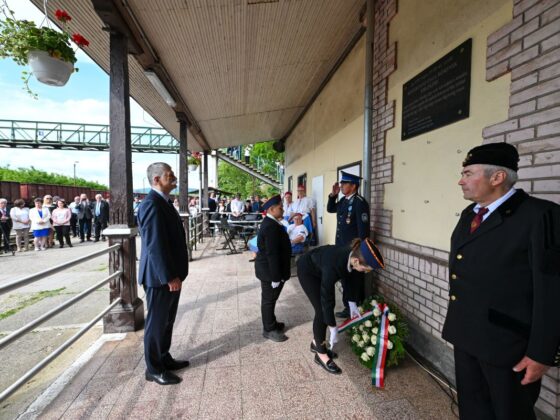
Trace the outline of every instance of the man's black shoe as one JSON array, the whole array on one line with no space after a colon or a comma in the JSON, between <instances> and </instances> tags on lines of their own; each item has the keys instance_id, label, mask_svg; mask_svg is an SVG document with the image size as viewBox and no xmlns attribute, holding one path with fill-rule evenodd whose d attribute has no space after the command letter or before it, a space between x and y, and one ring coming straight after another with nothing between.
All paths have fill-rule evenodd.
<instances>
[{"instance_id":1,"label":"man's black shoe","mask_svg":"<svg viewBox=\"0 0 560 420\"><path fill-rule=\"evenodd\" d=\"M145 376L146 380L151 382L155 382L160 385L172 385L180 383L183 379L171 372L165 371L159 374L152 374L146 371Z\"/></svg>"},{"instance_id":2,"label":"man's black shoe","mask_svg":"<svg viewBox=\"0 0 560 420\"><path fill-rule=\"evenodd\" d=\"M282 332L283 330L284 332L285 327L285 323L281 322L276 322L276 326L275 327L276 331Z\"/></svg>"},{"instance_id":3,"label":"man's black shoe","mask_svg":"<svg viewBox=\"0 0 560 420\"><path fill-rule=\"evenodd\" d=\"M335 316L339 318L343 318L346 319L350 317L349 309L347 308L344 309L344 310L335 313Z\"/></svg>"},{"instance_id":4,"label":"man's black shoe","mask_svg":"<svg viewBox=\"0 0 560 420\"><path fill-rule=\"evenodd\" d=\"M326 349L326 353L329 358L332 359L336 358L338 357L337 353L332 351L328 349ZM317 348L313 342L311 342L310 347L310 351L314 353L318 353L318 349Z\"/></svg>"},{"instance_id":5,"label":"man's black shoe","mask_svg":"<svg viewBox=\"0 0 560 420\"><path fill-rule=\"evenodd\" d=\"M95 239L94 242L99 242L99 239Z\"/></svg>"},{"instance_id":6,"label":"man's black shoe","mask_svg":"<svg viewBox=\"0 0 560 420\"><path fill-rule=\"evenodd\" d=\"M263 337L264 337L273 341L278 342L282 342L287 340L288 338L286 335L279 331L275 330L271 331L263 331Z\"/></svg>"},{"instance_id":7,"label":"man's black shoe","mask_svg":"<svg viewBox=\"0 0 560 420\"><path fill-rule=\"evenodd\" d=\"M164 363L165 368L172 371L174 370L178 370L186 368L190 365L190 362L186 360L176 360L174 359L169 362Z\"/></svg>"},{"instance_id":8,"label":"man's black shoe","mask_svg":"<svg viewBox=\"0 0 560 420\"><path fill-rule=\"evenodd\" d=\"M80 243L83 243L84 241L84 239L82 239L81 238Z\"/></svg>"},{"instance_id":9,"label":"man's black shoe","mask_svg":"<svg viewBox=\"0 0 560 420\"><path fill-rule=\"evenodd\" d=\"M332 374L340 374L343 372L342 371L336 364L332 359L329 359L327 363L325 364L320 358L318 354L315 354L314 361L322 367L328 372Z\"/></svg>"}]
</instances>

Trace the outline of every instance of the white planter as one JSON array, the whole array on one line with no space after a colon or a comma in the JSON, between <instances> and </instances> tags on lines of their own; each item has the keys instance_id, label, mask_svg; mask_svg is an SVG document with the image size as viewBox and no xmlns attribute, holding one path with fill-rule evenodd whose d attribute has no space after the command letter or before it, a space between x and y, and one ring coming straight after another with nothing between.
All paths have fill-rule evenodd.
<instances>
[{"instance_id":1,"label":"white planter","mask_svg":"<svg viewBox=\"0 0 560 420\"><path fill-rule=\"evenodd\" d=\"M72 64L50 56L46 51L30 51L28 55L29 64L36 79L42 83L52 86L64 86L75 69Z\"/></svg>"},{"instance_id":2,"label":"white planter","mask_svg":"<svg viewBox=\"0 0 560 420\"><path fill-rule=\"evenodd\" d=\"M196 171L198 169L198 165L190 164L188 166L188 170L192 172Z\"/></svg>"}]
</instances>

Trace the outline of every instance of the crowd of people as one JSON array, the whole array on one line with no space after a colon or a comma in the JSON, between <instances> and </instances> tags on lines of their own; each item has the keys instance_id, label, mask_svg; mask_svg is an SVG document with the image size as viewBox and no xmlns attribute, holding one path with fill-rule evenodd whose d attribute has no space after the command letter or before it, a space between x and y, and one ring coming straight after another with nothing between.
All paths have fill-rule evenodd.
<instances>
[{"instance_id":1,"label":"crowd of people","mask_svg":"<svg viewBox=\"0 0 560 420\"><path fill-rule=\"evenodd\" d=\"M0 198L0 243L5 253L25 252L30 250L43 251L55 247L58 242L58 248L73 247L72 238L79 238L79 242L91 241L96 242L106 240L102 232L108 226L109 218L109 200L104 198L100 193L96 195L94 201L90 201L86 194L74 197L74 201L68 204L65 198L47 194L42 198L36 197L31 204L22 199L16 199L10 207L6 198ZM13 230L15 234L15 248L11 247L10 240ZM33 237L32 246L30 241Z\"/></svg>"}]
</instances>

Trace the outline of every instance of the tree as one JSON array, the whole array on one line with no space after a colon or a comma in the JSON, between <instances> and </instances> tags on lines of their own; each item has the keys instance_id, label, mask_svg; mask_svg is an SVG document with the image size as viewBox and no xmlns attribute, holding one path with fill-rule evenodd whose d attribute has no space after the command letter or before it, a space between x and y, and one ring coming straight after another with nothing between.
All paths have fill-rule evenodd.
<instances>
[{"instance_id":1,"label":"tree","mask_svg":"<svg viewBox=\"0 0 560 420\"><path fill-rule=\"evenodd\" d=\"M220 189L234 193L239 193L244 197L248 197L254 195L259 195L269 197L280 192L279 190L253 177L247 173L221 160L218 165L218 180ZM276 177L278 168L276 163L282 164L284 160L284 154L276 152L272 147L273 141L253 144L251 148L250 161L252 166L273 177Z\"/></svg>"},{"instance_id":2,"label":"tree","mask_svg":"<svg viewBox=\"0 0 560 420\"><path fill-rule=\"evenodd\" d=\"M82 178L77 178L74 183L74 179L66 176L54 173L50 173L37 169L32 166L29 168L10 169L9 165L4 167L0 167L0 181L10 181L24 183L32 183L57 185L78 186L87 187L100 190L108 190L108 186L95 182L88 181Z\"/></svg>"}]
</instances>

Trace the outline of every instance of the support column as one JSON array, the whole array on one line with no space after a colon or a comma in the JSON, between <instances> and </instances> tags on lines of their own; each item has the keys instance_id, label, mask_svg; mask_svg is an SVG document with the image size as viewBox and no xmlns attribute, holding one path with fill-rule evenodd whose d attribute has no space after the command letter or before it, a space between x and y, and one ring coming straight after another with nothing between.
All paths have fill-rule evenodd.
<instances>
[{"instance_id":1,"label":"support column","mask_svg":"<svg viewBox=\"0 0 560 420\"><path fill-rule=\"evenodd\" d=\"M179 141L180 145L179 158L179 168L177 168L179 175L179 199L180 211L188 213L188 168L187 164L188 150L188 141L187 137L188 129L188 122L186 118L183 114L178 113L177 115L180 125Z\"/></svg>"},{"instance_id":2,"label":"support column","mask_svg":"<svg viewBox=\"0 0 560 420\"><path fill-rule=\"evenodd\" d=\"M122 304L117 306L104 317L104 333L111 333L135 331L144 327L144 312L143 301L138 298L136 268L136 242L137 230L134 226L133 210L131 141L130 126L129 79L128 62L128 39L122 34L111 30L110 35L110 179L110 227L103 232L109 239L109 246L118 243L122 246L119 251L109 256L109 274L123 270L122 276L110 283L110 303L118 297L122 297Z\"/></svg>"},{"instance_id":3,"label":"support column","mask_svg":"<svg viewBox=\"0 0 560 420\"><path fill-rule=\"evenodd\" d=\"M209 198L208 191L208 163L209 153L206 151L204 151L203 156L203 170L202 179L203 183L201 187L202 194L201 203L201 207L204 208L208 208L208 196Z\"/></svg>"},{"instance_id":4,"label":"support column","mask_svg":"<svg viewBox=\"0 0 560 420\"><path fill-rule=\"evenodd\" d=\"M364 109L364 128L363 153L362 194L368 204L372 207L371 198L371 156L373 152L372 146L373 132L372 128L373 118L373 62L374 40L374 0L367 0L366 5L366 16L365 20L366 24L365 61Z\"/></svg>"}]
</instances>

